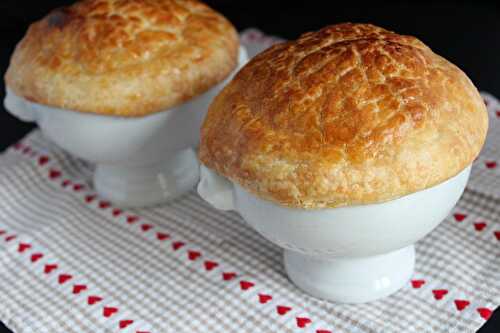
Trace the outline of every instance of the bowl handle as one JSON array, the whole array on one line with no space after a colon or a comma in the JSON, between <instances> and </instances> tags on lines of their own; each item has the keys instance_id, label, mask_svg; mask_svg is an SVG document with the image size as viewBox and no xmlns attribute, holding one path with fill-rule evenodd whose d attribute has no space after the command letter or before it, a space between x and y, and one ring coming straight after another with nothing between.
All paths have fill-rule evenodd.
<instances>
[{"instance_id":1,"label":"bowl handle","mask_svg":"<svg viewBox=\"0 0 500 333\"><path fill-rule=\"evenodd\" d=\"M240 45L239 53L238 58L238 62L237 69L238 70L234 71L233 75L237 73L237 71L241 70L248 62L250 60L249 57L247 50L243 45Z\"/></svg>"},{"instance_id":2,"label":"bowl handle","mask_svg":"<svg viewBox=\"0 0 500 333\"><path fill-rule=\"evenodd\" d=\"M17 96L7 88L6 96L4 100L4 105L5 109L15 116L23 121L28 122L32 122L36 121L36 114L33 108L22 98Z\"/></svg>"},{"instance_id":3,"label":"bowl handle","mask_svg":"<svg viewBox=\"0 0 500 333\"><path fill-rule=\"evenodd\" d=\"M227 211L232 210L236 210L233 194L234 186L231 181L230 181L224 177L220 176L211 170L202 165L200 166L200 181L197 188L198 194L206 201L219 210L223 210Z\"/></svg>"}]
</instances>

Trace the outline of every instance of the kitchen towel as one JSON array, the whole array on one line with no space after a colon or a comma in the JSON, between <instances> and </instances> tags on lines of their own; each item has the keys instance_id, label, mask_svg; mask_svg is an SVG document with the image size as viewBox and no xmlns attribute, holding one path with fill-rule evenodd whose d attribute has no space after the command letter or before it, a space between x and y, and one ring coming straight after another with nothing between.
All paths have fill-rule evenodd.
<instances>
[{"instance_id":1,"label":"kitchen towel","mask_svg":"<svg viewBox=\"0 0 500 333\"><path fill-rule=\"evenodd\" d=\"M6 151L0 158L0 320L16 333L125 332L141 333L234 332L252 333L289 332L337 333L414 332L474 332L482 326L500 302L500 103L494 96L483 94L490 116L490 129L486 145L473 167L469 184L459 203L440 226L416 245L417 258L415 275L402 290L384 300L358 305L341 305L312 298L299 290L288 280L283 269L281 250L249 228L237 214L217 211L204 202L194 191L168 204L146 209L122 210L100 198L93 192L91 182L92 166L62 151L36 130ZM251 56L279 40L253 28L242 33L241 39Z\"/></svg>"}]
</instances>

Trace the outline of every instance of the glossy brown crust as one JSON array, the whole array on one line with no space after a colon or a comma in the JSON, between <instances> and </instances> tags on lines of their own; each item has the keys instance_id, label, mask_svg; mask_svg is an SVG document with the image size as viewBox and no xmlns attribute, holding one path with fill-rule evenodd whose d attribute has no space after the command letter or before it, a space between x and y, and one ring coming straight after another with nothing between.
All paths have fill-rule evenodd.
<instances>
[{"instance_id":1,"label":"glossy brown crust","mask_svg":"<svg viewBox=\"0 0 500 333\"><path fill-rule=\"evenodd\" d=\"M373 25L361 24L341 24L327 27L317 32L306 33L297 40L277 45L260 54L244 67L214 101L203 126L199 156L205 165L239 184L255 195L286 206L309 209L375 203L391 200L438 184L456 175L470 164L478 154L485 139L488 123L486 108L476 88L460 69L436 54L414 37L398 35Z\"/></svg>"},{"instance_id":2,"label":"glossy brown crust","mask_svg":"<svg viewBox=\"0 0 500 333\"><path fill-rule=\"evenodd\" d=\"M8 87L17 95L38 103L67 109L108 115L131 116L141 116L168 109L204 92L225 78L236 67L239 44L237 32L228 20L202 3L194 0L83 0L71 6L55 10L41 20L31 25L26 35L16 48L5 78Z\"/></svg>"}]
</instances>

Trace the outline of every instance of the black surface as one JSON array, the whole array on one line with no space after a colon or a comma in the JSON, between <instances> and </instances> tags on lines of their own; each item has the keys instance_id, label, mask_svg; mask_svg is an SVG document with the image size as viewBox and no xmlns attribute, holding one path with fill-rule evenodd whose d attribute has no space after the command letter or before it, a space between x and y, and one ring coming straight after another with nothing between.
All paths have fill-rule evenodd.
<instances>
[{"instance_id":1,"label":"black surface","mask_svg":"<svg viewBox=\"0 0 500 333\"><path fill-rule=\"evenodd\" d=\"M358 1L342 1L342 5L332 1L255 1L214 0L206 2L227 16L238 28L257 27L268 33L293 39L303 32L317 29L325 25L342 22L370 22L401 33L415 35L427 44L437 53L452 61L466 72L479 89L500 96L500 7L496 2L476 1L399 1L374 1L365 3ZM0 0L0 12L3 17L0 21L2 47L0 53L0 72L5 73L9 57L16 43L23 35L30 22L43 16L49 9L70 3L73 1L54 0L30 1L24 0ZM28 124L24 124L15 119L2 110L0 114L0 151L20 138L33 127ZM479 332L484 333L500 333L500 311L497 310L489 321ZM3 99L3 85L0 97Z\"/></svg>"}]
</instances>

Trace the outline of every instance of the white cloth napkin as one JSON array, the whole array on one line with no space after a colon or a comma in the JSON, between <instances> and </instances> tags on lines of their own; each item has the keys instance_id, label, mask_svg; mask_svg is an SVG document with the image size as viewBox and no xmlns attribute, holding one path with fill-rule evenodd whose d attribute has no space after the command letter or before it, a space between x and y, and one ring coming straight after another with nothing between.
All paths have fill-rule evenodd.
<instances>
[{"instance_id":1,"label":"white cloth napkin","mask_svg":"<svg viewBox=\"0 0 500 333\"><path fill-rule=\"evenodd\" d=\"M354 332L474 332L482 325L500 303L500 165L500 104L492 95L484 94L490 114L490 130L487 144L474 166L468 187L453 213L431 234L417 244L416 274L404 289L384 300L360 305L341 305L315 299L304 294L288 281L282 267L281 251L244 224L238 215L214 210L193 192L171 203L155 208L123 211L97 197L91 188L91 166L64 153L36 130L0 157L0 319L16 333L123 332L177 333L192 332L304 332L327 333ZM276 41L254 29L244 32L241 39L252 55Z\"/></svg>"}]
</instances>

